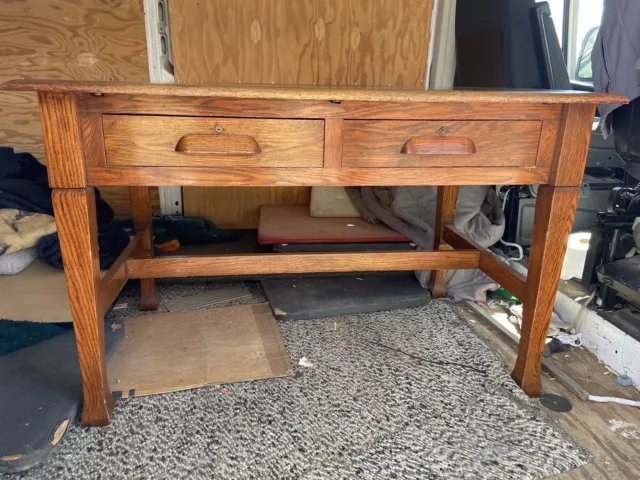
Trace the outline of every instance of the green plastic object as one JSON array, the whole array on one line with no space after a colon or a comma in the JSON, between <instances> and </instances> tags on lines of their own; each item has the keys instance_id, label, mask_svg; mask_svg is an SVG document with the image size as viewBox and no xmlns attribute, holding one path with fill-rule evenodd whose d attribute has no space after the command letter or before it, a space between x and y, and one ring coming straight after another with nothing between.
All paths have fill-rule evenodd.
<instances>
[{"instance_id":1,"label":"green plastic object","mask_svg":"<svg viewBox=\"0 0 640 480\"><path fill-rule=\"evenodd\" d=\"M518 298L513 295L503 288L499 288L499 289L493 292L494 293L504 298L509 301L513 301L518 303L522 303Z\"/></svg>"}]
</instances>

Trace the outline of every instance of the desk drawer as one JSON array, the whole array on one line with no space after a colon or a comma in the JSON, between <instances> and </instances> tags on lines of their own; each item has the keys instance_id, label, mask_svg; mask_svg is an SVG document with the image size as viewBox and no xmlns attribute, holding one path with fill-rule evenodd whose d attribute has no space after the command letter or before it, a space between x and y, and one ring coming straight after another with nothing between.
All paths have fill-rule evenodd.
<instances>
[{"instance_id":1,"label":"desk drawer","mask_svg":"<svg viewBox=\"0 0 640 480\"><path fill-rule=\"evenodd\" d=\"M505 166L512 167L535 166L542 125L541 121L409 121L345 120L343 138L343 167L413 167L446 166Z\"/></svg>"},{"instance_id":2,"label":"desk drawer","mask_svg":"<svg viewBox=\"0 0 640 480\"><path fill-rule=\"evenodd\" d=\"M228 118L159 116L103 115L103 126L107 165L113 166L238 167L323 167L323 156L324 122L319 120L232 119Z\"/></svg>"}]
</instances>

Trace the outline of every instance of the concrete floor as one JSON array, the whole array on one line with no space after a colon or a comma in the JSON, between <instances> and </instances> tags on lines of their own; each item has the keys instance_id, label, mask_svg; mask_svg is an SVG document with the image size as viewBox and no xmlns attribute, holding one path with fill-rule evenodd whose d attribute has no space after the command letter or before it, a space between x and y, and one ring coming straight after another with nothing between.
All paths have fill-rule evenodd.
<instances>
[{"instance_id":1,"label":"concrete floor","mask_svg":"<svg viewBox=\"0 0 640 480\"><path fill-rule=\"evenodd\" d=\"M599 403L584 401L573 394L560 382L547 373L543 371L542 382L544 392L560 395L568 399L573 405L573 410L565 414L544 410L593 455L594 459L590 464L555 477L559 480L590 480L595 479L636 480L640 478L640 409L633 407L611 403ZM585 350L573 349L568 352L556 354L552 356L563 372L568 375L592 395L611 396L640 400L640 392L633 387L621 387L615 381L616 375L610 371L593 355ZM466 319L487 343L510 372L515 362L517 345L471 308L463 303L458 303L456 307L461 316Z\"/></svg>"}]
</instances>

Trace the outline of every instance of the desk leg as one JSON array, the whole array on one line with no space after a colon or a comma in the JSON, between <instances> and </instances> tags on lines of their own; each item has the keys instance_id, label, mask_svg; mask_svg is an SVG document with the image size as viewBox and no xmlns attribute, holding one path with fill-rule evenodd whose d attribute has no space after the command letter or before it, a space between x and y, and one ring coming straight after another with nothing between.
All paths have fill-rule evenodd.
<instances>
[{"instance_id":1,"label":"desk leg","mask_svg":"<svg viewBox=\"0 0 640 480\"><path fill-rule=\"evenodd\" d=\"M568 239L570 235L579 196L579 187L556 187L549 185L541 185L537 196L528 273L523 301L523 320L517 359L512 376L528 396L537 397L542 393L540 376L542 356L555 299Z\"/></svg>"},{"instance_id":2,"label":"desk leg","mask_svg":"<svg viewBox=\"0 0 640 480\"><path fill-rule=\"evenodd\" d=\"M52 198L55 217L69 295L83 386L83 402L82 423L94 426L108 424L113 407L113 401L107 381L104 339L104 317L98 313L98 301L100 277L97 236L97 229L94 188L90 187L77 189L57 189L53 191Z\"/></svg>"},{"instance_id":3,"label":"desk leg","mask_svg":"<svg viewBox=\"0 0 640 480\"><path fill-rule=\"evenodd\" d=\"M133 221L136 233L143 233L144 237L142 243L141 253L145 256L149 257L153 256L152 212L149 191L149 187L144 186L129 187L130 193ZM156 284L155 279L141 279L141 293L139 307L142 310L156 310L158 305L156 291Z\"/></svg>"},{"instance_id":4,"label":"desk leg","mask_svg":"<svg viewBox=\"0 0 640 480\"><path fill-rule=\"evenodd\" d=\"M449 223L453 224L456 208L459 186L438 186L435 225L434 250L442 250L445 245L442 238L444 224ZM446 270L434 270L431 274L429 285L430 292L433 298L442 298L447 296L446 283Z\"/></svg>"}]
</instances>

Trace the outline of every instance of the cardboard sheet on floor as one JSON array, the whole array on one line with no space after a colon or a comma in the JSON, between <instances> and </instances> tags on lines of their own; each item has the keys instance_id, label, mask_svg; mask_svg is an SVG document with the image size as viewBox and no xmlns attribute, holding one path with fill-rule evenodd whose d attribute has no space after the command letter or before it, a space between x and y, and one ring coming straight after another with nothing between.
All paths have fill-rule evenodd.
<instances>
[{"instance_id":1,"label":"cardboard sheet on floor","mask_svg":"<svg viewBox=\"0 0 640 480\"><path fill-rule=\"evenodd\" d=\"M258 243L265 244L308 243L397 242L410 242L407 238L399 233L383 225L369 223L360 218L311 218L308 206L292 205L266 205L261 207L258 234Z\"/></svg>"},{"instance_id":2,"label":"cardboard sheet on floor","mask_svg":"<svg viewBox=\"0 0 640 480\"><path fill-rule=\"evenodd\" d=\"M292 370L290 359L284 347L277 324L268 304L259 304L181 312L163 313L124 319L125 338L108 365L108 375L111 390L117 396L127 397L163 393L190 389L206 385L256 380L290 375Z\"/></svg>"}]
</instances>

